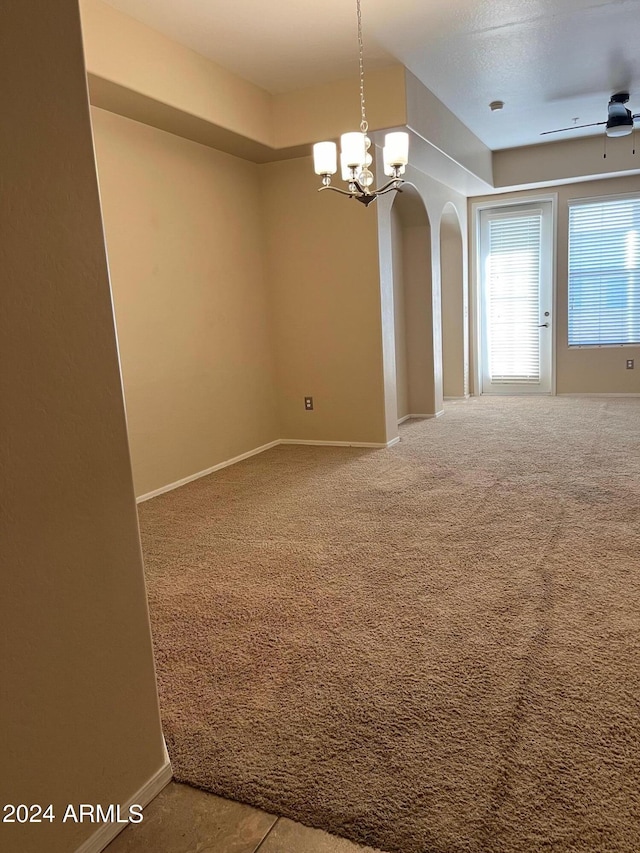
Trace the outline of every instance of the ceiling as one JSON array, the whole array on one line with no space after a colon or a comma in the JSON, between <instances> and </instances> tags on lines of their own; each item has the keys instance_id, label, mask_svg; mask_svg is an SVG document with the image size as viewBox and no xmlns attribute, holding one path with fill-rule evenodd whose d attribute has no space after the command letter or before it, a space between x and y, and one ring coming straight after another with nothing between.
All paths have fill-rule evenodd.
<instances>
[{"instance_id":1,"label":"ceiling","mask_svg":"<svg viewBox=\"0 0 640 853\"><path fill-rule=\"evenodd\" d=\"M602 127L542 137L540 132L571 125L607 120L607 102L612 92L627 90L632 94L628 107L640 113L640 0L428 0L362 0L366 68L400 61L488 146L494 150L602 132ZM180 0L107 0L113 6L186 45L271 92L278 93L357 74L355 0L271 0ZM493 99L506 102L502 112L491 112L488 105ZM611 144L630 144L628 137Z\"/></svg>"}]
</instances>

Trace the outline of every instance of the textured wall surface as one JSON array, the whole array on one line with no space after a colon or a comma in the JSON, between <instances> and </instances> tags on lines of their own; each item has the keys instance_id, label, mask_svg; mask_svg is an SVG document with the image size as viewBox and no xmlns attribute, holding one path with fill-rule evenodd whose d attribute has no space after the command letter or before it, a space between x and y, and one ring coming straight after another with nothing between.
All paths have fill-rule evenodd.
<instances>
[{"instance_id":1,"label":"textured wall surface","mask_svg":"<svg viewBox=\"0 0 640 853\"><path fill-rule=\"evenodd\" d=\"M92 115L128 417L136 493L140 496L278 439L270 309L264 270L264 241L258 166L102 110L92 109Z\"/></svg>"},{"instance_id":2,"label":"textured wall surface","mask_svg":"<svg viewBox=\"0 0 640 853\"><path fill-rule=\"evenodd\" d=\"M273 309L282 438L371 442L385 441L379 280L376 211L328 192L316 193L318 183L309 157L261 166L267 246L267 261ZM304 411L303 396L314 395L315 411Z\"/></svg>"},{"instance_id":3,"label":"textured wall surface","mask_svg":"<svg viewBox=\"0 0 640 853\"><path fill-rule=\"evenodd\" d=\"M3 176L0 257L2 271L0 389L2 404L2 589L0 618L2 654L0 729L2 740L1 803L53 804L57 818L53 823L0 824L0 849L22 853L60 853L76 849L97 827L89 823L61 822L66 803L125 803L163 766L164 758L119 369L92 145L77 0L47 4L9 0L0 7L0 102L3 117L0 148Z\"/></svg>"}]
</instances>

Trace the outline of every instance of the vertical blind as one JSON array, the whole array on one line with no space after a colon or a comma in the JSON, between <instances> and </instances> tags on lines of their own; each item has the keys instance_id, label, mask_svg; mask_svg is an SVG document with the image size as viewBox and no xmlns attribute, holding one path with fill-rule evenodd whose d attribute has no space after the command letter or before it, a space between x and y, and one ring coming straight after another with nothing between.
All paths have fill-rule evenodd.
<instances>
[{"instance_id":1,"label":"vertical blind","mask_svg":"<svg viewBox=\"0 0 640 853\"><path fill-rule=\"evenodd\" d=\"M491 383L540 383L540 346L539 317L542 223L542 212L533 212L507 217L498 217L489 221L489 241L486 274L486 299L489 370Z\"/></svg>"},{"instance_id":2,"label":"vertical blind","mask_svg":"<svg viewBox=\"0 0 640 853\"><path fill-rule=\"evenodd\" d=\"M625 197L601 201L571 202L569 210L569 293L568 346L607 345L640 343L640 197Z\"/></svg>"}]
</instances>

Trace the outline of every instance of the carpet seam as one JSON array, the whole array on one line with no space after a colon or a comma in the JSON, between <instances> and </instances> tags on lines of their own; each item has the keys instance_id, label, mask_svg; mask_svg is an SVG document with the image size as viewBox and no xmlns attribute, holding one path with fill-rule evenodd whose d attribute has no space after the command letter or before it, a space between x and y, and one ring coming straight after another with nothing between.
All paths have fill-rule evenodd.
<instances>
[{"instance_id":1,"label":"carpet seam","mask_svg":"<svg viewBox=\"0 0 640 853\"><path fill-rule=\"evenodd\" d=\"M529 650L525 658L512 720L512 729L502 756L500 776L492 792L481 840L477 853L488 853L492 850L498 814L508 797L513 781L513 769L509 770L510 760L516 753L518 746L522 739L522 727L526 714L524 709L527 698L532 696L533 670L547 644L550 631L549 626L549 617L552 606L553 579L550 572L545 570L545 561L558 539L566 513L563 506L561 515L557 522L534 567L534 571L538 573L542 581L542 587L539 606L540 624L530 641Z\"/></svg>"}]
</instances>

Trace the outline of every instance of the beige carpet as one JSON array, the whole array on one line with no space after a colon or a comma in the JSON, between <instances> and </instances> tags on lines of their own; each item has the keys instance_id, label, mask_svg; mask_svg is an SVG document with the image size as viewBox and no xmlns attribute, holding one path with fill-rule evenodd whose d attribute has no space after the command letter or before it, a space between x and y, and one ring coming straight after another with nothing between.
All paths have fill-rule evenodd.
<instances>
[{"instance_id":1,"label":"beige carpet","mask_svg":"<svg viewBox=\"0 0 640 853\"><path fill-rule=\"evenodd\" d=\"M482 399L449 404L443 419L405 424L400 445L384 451L283 446L141 505L140 511L165 732L177 779L367 844L400 853L568 853L639 853L640 842L640 399Z\"/></svg>"}]
</instances>

